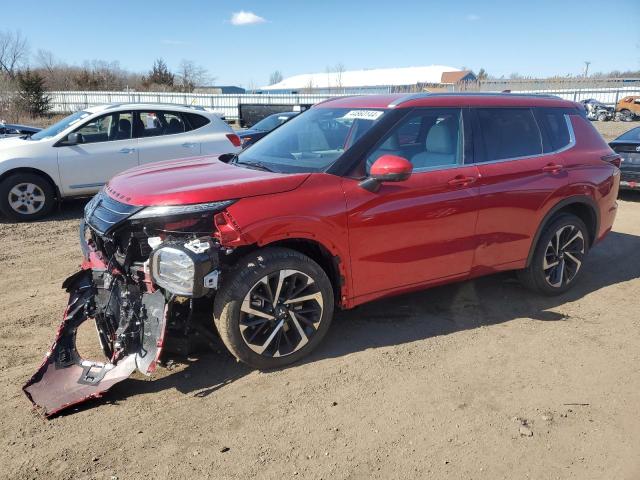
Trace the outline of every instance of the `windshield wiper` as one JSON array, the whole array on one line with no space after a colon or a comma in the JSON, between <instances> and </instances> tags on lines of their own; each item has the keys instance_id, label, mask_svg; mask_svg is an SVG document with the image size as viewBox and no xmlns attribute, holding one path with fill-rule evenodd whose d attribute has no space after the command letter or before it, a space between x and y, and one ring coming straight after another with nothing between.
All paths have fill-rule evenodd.
<instances>
[{"instance_id":1,"label":"windshield wiper","mask_svg":"<svg viewBox=\"0 0 640 480\"><path fill-rule=\"evenodd\" d=\"M259 170L270 172L274 172L275 171L266 166L261 162L248 162L246 161L238 160L238 157L235 157L232 161L232 163L239 165L245 165L249 167L249 168L253 168Z\"/></svg>"}]
</instances>

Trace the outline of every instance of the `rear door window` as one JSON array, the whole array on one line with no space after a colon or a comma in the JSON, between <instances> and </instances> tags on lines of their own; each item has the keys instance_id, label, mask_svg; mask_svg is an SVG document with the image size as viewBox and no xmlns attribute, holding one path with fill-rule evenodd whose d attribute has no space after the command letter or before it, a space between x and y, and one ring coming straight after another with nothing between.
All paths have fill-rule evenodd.
<instances>
[{"instance_id":1,"label":"rear door window","mask_svg":"<svg viewBox=\"0 0 640 480\"><path fill-rule=\"evenodd\" d=\"M477 122L480 132L479 146L481 154L477 156L485 161L492 161L516 158L542 154L543 150L542 136L534 115L532 109L528 108L476 108Z\"/></svg>"},{"instance_id":2,"label":"rear door window","mask_svg":"<svg viewBox=\"0 0 640 480\"><path fill-rule=\"evenodd\" d=\"M149 111L142 111L136 112L135 125L135 136L139 138L176 134L191 130L191 126L186 123L180 112L164 111L151 110Z\"/></svg>"}]
</instances>

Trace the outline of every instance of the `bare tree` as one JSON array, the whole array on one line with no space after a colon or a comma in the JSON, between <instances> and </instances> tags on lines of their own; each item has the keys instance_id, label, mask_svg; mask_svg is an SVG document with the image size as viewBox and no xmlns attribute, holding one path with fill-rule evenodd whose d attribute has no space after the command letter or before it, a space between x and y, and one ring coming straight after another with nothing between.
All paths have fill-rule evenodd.
<instances>
[{"instance_id":1,"label":"bare tree","mask_svg":"<svg viewBox=\"0 0 640 480\"><path fill-rule=\"evenodd\" d=\"M308 82L304 89L303 88L303 93L314 93L314 86L313 79L314 78L310 77Z\"/></svg>"},{"instance_id":2,"label":"bare tree","mask_svg":"<svg viewBox=\"0 0 640 480\"><path fill-rule=\"evenodd\" d=\"M345 71L345 65L340 62L335 65L334 69L336 84L336 86L339 91L342 89L343 85L343 74Z\"/></svg>"},{"instance_id":3,"label":"bare tree","mask_svg":"<svg viewBox=\"0 0 640 480\"><path fill-rule=\"evenodd\" d=\"M283 80L283 76L282 74L279 70L275 70L275 71L271 73L269 80L269 85L274 85L281 82Z\"/></svg>"},{"instance_id":4,"label":"bare tree","mask_svg":"<svg viewBox=\"0 0 640 480\"><path fill-rule=\"evenodd\" d=\"M206 68L196 64L194 61L183 59L179 67L177 74L181 88L184 92L191 93L197 87L214 80L209 74Z\"/></svg>"},{"instance_id":5,"label":"bare tree","mask_svg":"<svg viewBox=\"0 0 640 480\"><path fill-rule=\"evenodd\" d=\"M38 49L35 56L35 67L39 69L44 70L51 73L59 66L59 62L56 59L54 55L51 51L43 49Z\"/></svg>"},{"instance_id":6,"label":"bare tree","mask_svg":"<svg viewBox=\"0 0 640 480\"><path fill-rule=\"evenodd\" d=\"M29 52L29 45L27 39L18 31L13 32L9 31L4 32L0 31L0 72L7 75L14 80L21 67L27 63Z\"/></svg>"}]
</instances>

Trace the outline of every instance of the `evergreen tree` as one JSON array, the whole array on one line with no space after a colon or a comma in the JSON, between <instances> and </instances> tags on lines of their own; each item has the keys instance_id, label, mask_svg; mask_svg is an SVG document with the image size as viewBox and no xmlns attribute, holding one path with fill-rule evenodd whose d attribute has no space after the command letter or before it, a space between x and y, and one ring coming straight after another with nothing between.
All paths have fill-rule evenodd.
<instances>
[{"instance_id":1,"label":"evergreen tree","mask_svg":"<svg viewBox=\"0 0 640 480\"><path fill-rule=\"evenodd\" d=\"M18 95L17 102L19 109L27 113L32 117L36 117L44 115L51 109L50 99L45 90L45 81L43 76L28 69L17 74Z\"/></svg>"},{"instance_id":2,"label":"evergreen tree","mask_svg":"<svg viewBox=\"0 0 640 480\"><path fill-rule=\"evenodd\" d=\"M145 85L162 85L170 87L174 85L175 76L169 70L166 64L162 58L160 58L155 60L153 66L147 77L142 78Z\"/></svg>"}]
</instances>

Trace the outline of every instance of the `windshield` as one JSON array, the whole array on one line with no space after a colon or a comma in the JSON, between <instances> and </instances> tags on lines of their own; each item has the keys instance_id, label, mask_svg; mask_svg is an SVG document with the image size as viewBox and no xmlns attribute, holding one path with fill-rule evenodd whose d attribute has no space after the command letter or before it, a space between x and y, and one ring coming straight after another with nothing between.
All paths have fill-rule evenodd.
<instances>
[{"instance_id":1,"label":"windshield","mask_svg":"<svg viewBox=\"0 0 640 480\"><path fill-rule=\"evenodd\" d=\"M90 115L90 113L85 111L79 111L68 116L56 123L47 128L36 133L30 137L33 140L40 140L47 139L53 137L57 135L69 127L80 121L82 119Z\"/></svg>"},{"instance_id":2,"label":"windshield","mask_svg":"<svg viewBox=\"0 0 640 480\"><path fill-rule=\"evenodd\" d=\"M619 136L616 140L629 141L640 141L640 127L637 127L630 130Z\"/></svg>"},{"instance_id":3,"label":"windshield","mask_svg":"<svg viewBox=\"0 0 640 480\"><path fill-rule=\"evenodd\" d=\"M289 116L281 114L275 114L267 117L258 122L251 128L257 130L263 131L267 131L267 132L272 130L289 119Z\"/></svg>"},{"instance_id":4,"label":"windshield","mask_svg":"<svg viewBox=\"0 0 640 480\"><path fill-rule=\"evenodd\" d=\"M313 172L322 171L332 164L360 138L376 122L384 115L385 111L378 109L326 108L313 108L290 120L255 144L238 155L237 163L254 164L262 165L273 171L282 172Z\"/></svg>"}]
</instances>

